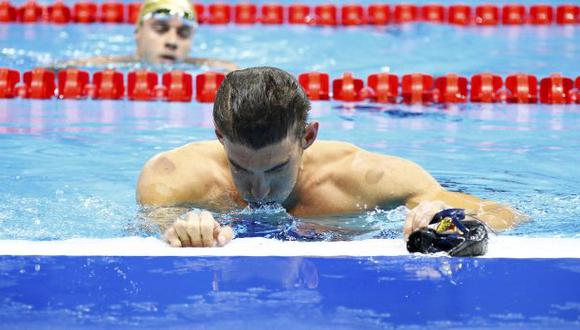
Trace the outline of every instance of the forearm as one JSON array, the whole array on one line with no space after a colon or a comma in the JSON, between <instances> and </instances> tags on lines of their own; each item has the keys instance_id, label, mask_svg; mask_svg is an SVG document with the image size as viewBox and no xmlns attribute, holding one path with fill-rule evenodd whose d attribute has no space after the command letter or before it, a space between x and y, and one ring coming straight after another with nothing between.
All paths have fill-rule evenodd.
<instances>
[{"instance_id":1,"label":"forearm","mask_svg":"<svg viewBox=\"0 0 580 330\"><path fill-rule=\"evenodd\" d=\"M458 208L462 208L466 210L466 214L484 222L495 230L503 230L511 228L518 223L527 219L527 217L510 207L496 202L483 200L473 196L461 193L453 192L443 190L435 196L435 200L440 200L451 207Z\"/></svg>"},{"instance_id":2,"label":"forearm","mask_svg":"<svg viewBox=\"0 0 580 330\"><path fill-rule=\"evenodd\" d=\"M139 217L145 221L156 224L160 227L161 231L164 231L170 226L179 218L188 212L191 208L183 207L149 207L142 207L139 211Z\"/></svg>"}]
</instances>

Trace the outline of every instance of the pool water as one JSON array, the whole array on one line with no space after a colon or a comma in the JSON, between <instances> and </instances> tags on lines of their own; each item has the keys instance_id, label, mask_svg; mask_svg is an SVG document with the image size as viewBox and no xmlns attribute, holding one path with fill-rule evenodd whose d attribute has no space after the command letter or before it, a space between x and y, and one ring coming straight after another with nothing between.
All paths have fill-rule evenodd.
<instances>
[{"instance_id":1,"label":"pool water","mask_svg":"<svg viewBox=\"0 0 580 330\"><path fill-rule=\"evenodd\" d=\"M0 100L0 138L4 157L0 160L2 185L0 189L0 239L64 239L74 237L115 237L133 234L149 235L154 228L141 233L134 197L135 181L144 162L157 153L192 141L213 139L211 105L196 103L185 104L154 102L52 100L48 101ZM530 216L534 220L505 233L515 235L578 237L580 226L576 220L580 215L580 170L578 166L580 106L482 104L418 106L314 102L311 119L321 121L320 139L345 140L372 151L411 159L427 169L447 188L510 204ZM202 57L218 57L234 61L242 66L267 65L278 66L295 74L312 70L327 72L335 77L348 70L361 78L373 72L390 71L398 74L424 72L436 75L452 72L467 76L484 71L506 74L520 71L544 77L556 71L573 78L580 74L578 64L580 39L576 26L461 28L446 25L414 24L406 27L391 26L381 29L366 27L329 29L325 28L280 26L276 27L201 26L192 53ZM107 53L128 54L133 52L132 25L33 25L1 24L0 29L1 50L0 65L23 70L40 65L48 65L56 60ZM348 234L346 238L399 237L405 211L376 210L363 215L327 220L329 225L362 229ZM48 38L54 41L49 45L40 41ZM162 72L167 68L153 68Z\"/></svg>"},{"instance_id":2,"label":"pool water","mask_svg":"<svg viewBox=\"0 0 580 330\"><path fill-rule=\"evenodd\" d=\"M70 257L1 255L0 260L0 328L140 327L261 328L455 328L579 328L579 259L465 259L406 257L284 257ZM135 202L135 182L144 162L157 153L191 142L214 139L211 104L150 102L0 99L0 240L50 241L77 238L106 239L133 236L159 236L159 228L142 220ZM321 122L319 138L347 141L374 152L407 158L420 164L448 189L506 203L533 219L499 236L580 238L580 106L480 104L416 106L365 103L313 102L310 119ZM334 78L347 71L361 78L376 72L445 74L452 72L467 76L488 70L503 76L520 71L543 77L556 72L575 78L580 74L580 39L577 26L464 28L442 25L416 24L405 26L340 28L237 26L201 26L192 52L195 56L224 58L243 66L272 65L296 74L314 70L329 73ZM131 54L134 50L131 25L90 25L0 24L0 66L24 71L60 60L103 54ZM323 239L364 240L370 238L390 238L400 240L406 208L374 210L358 215L330 217L318 220L332 229ZM239 236L272 235L268 226L293 229L312 220L296 219L279 210L257 213L242 210L216 216L221 222L243 221L264 226L248 226L238 222L236 226ZM195 74L208 68L186 68ZM134 66L120 66L119 70L127 72ZM171 68L151 67L160 72Z\"/></svg>"}]
</instances>

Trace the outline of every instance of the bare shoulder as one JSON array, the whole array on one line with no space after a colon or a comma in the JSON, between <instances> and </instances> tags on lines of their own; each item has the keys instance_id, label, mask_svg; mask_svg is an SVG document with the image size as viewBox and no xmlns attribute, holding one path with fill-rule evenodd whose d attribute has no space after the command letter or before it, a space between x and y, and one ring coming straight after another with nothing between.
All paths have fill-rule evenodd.
<instances>
[{"instance_id":1,"label":"bare shoulder","mask_svg":"<svg viewBox=\"0 0 580 330\"><path fill-rule=\"evenodd\" d=\"M441 188L435 179L417 163L403 158L375 153L359 148L351 144L331 141L323 141L317 150L313 150L319 159L318 163L321 175L325 175L336 187L343 191L349 191L352 195L369 196L375 196L380 199L387 192L389 200L405 199L415 195L424 194L430 191L437 191Z\"/></svg>"},{"instance_id":2,"label":"bare shoulder","mask_svg":"<svg viewBox=\"0 0 580 330\"><path fill-rule=\"evenodd\" d=\"M140 174L137 186L137 198L139 203L149 205L173 205L188 202L194 202L198 196L202 195L207 186L211 186L219 176L224 162L223 149L217 140L192 143L158 154L147 161Z\"/></svg>"},{"instance_id":3,"label":"bare shoulder","mask_svg":"<svg viewBox=\"0 0 580 330\"><path fill-rule=\"evenodd\" d=\"M352 156L358 152L364 150L352 144L340 141L323 140L321 141L316 141L310 148L306 150L306 154L310 162L315 163L322 163L326 164L330 162L338 161L342 161Z\"/></svg>"}]
</instances>

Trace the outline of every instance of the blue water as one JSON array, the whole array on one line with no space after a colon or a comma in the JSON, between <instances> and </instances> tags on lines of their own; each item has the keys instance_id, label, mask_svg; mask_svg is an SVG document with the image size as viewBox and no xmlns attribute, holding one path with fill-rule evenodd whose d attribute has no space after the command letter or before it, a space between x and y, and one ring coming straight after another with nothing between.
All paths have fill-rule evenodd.
<instances>
[{"instance_id":1,"label":"blue water","mask_svg":"<svg viewBox=\"0 0 580 330\"><path fill-rule=\"evenodd\" d=\"M579 287L580 273L577 261L568 259L545 260L433 258L400 257L362 258L182 258L104 257L17 257L1 256L0 261L0 328L127 328L260 329L414 329L425 328L458 329L469 327L478 328L525 329L577 329L580 325Z\"/></svg>"},{"instance_id":2,"label":"blue water","mask_svg":"<svg viewBox=\"0 0 580 330\"><path fill-rule=\"evenodd\" d=\"M0 183L0 239L63 239L75 237L112 237L156 234L156 228L145 228L138 218L134 195L135 181L144 162L157 153L192 141L213 139L211 105L195 103L187 104L64 100L34 101L18 100L0 100ZM345 140L375 152L408 158L425 167L447 188L510 204L532 217L532 221L505 233L510 235L579 237L580 229L580 170L577 165L580 139L580 107L576 105L558 106L501 104L418 107L368 104L351 105L334 102L314 102L311 119L321 121L320 139ZM407 27L390 26L382 29L366 27L332 29L309 27L273 27L201 26L192 52L195 56L228 58L242 66L273 64L296 74L310 70L326 71L334 77L349 70L362 78L371 72L390 71L397 73L424 72L436 75L451 72L466 75L487 70L503 74L520 71L545 76L556 71L572 77L580 74L578 63L580 39L577 26L466 28L443 25L415 24ZM131 25L100 25L0 24L0 65L24 71L38 65L50 65L59 60L101 54L131 54L134 50ZM358 216L328 218L324 220L339 238L400 237L405 210L378 210ZM293 225L297 220L283 214L274 214L268 217ZM224 222L239 215L217 215ZM153 67L161 72L169 68ZM205 69L190 69L196 73Z\"/></svg>"},{"instance_id":3,"label":"blue water","mask_svg":"<svg viewBox=\"0 0 580 330\"><path fill-rule=\"evenodd\" d=\"M0 328L150 328L162 326L178 328L368 328L559 328L572 329L580 327L578 261L565 259L541 260L418 258L140 258L118 257L22 257L0 256ZM159 235L156 227L140 220L134 194L135 181L144 162L157 153L191 142L213 138L211 105L195 103L182 104L117 101L23 100L0 100L0 239L55 240L79 237L106 238L134 235ZM579 238L580 232L580 106L496 105L416 106L314 102L310 118L321 122L320 139L345 140L372 151L411 159L427 169L447 188L510 204L530 216L532 220L501 235ZM242 66L275 65L296 74L311 70L327 71L334 77L348 70L363 78L369 73L389 71L400 74L422 71L436 75L451 72L466 75L488 70L504 75L518 71L545 76L557 71L573 78L580 75L579 27L529 27L461 28L444 25L415 24L404 27L371 28L253 27L200 27L192 53L196 56L226 58ZM131 25L94 25L0 24L0 66L23 70L57 61L100 54L131 54L134 50ZM330 228L328 239L401 238L405 208L329 218L319 220ZM308 220L292 218L280 211L252 214L243 211L215 216L224 223L242 219L290 228L308 224ZM239 235L268 234L261 226L237 226Z\"/></svg>"}]
</instances>

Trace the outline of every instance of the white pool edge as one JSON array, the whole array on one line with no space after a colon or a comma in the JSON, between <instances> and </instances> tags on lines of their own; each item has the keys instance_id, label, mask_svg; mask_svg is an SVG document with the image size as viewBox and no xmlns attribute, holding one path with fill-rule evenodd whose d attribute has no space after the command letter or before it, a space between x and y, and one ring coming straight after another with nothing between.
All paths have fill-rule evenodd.
<instances>
[{"instance_id":1,"label":"white pool edge","mask_svg":"<svg viewBox=\"0 0 580 330\"><path fill-rule=\"evenodd\" d=\"M236 239L226 246L221 248L172 248L162 241L155 238L127 237L123 238L97 239L76 239L53 241L0 240L0 255L9 256L290 256L335 257L396 256L409 256L402 239L378 239L359 241L329 242L285 242L262 238L244 238ZM580 258L580 239L570 238L532 238L501 236L491 238L486 258Z\"/></svg>"}]
</instances>

